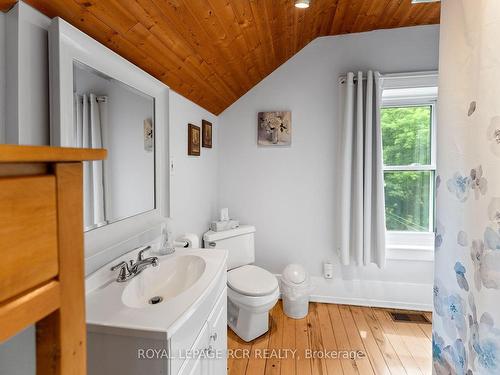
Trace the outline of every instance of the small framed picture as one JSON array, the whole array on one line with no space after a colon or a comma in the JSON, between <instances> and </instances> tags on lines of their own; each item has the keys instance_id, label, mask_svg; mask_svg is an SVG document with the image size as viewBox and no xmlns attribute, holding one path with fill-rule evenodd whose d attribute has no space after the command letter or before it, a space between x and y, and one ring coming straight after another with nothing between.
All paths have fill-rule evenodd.
<instances>
[{"instance_id":1,"label":"small framed picture","mask_svg":"<svg viewBox=\"0 0 500 375\"><path fill-rule=\"evenodd\" d=\"M291 141L292 130L291 123L291 111L274 111L270 112L258 112L258 146L291 146Z\"/></svg>"},{"instance_id":2,"label":"small framed picture","mask_svg":"<svg viewBox=\"0 0 500 375\"><path fill-rule=\"evenodd\" d=\"M200 127L196 126L192 124L188 124L188 155L195 156L200 156L200 142L201 134Z\"/></svg>"},{"instance_id":3,"label":"small framed picture","mask_svg":"<svg viewBox=\"0 0 500 375\"><path fill-rule=\"evenodd\" d=\"M206 120L202 120L202 147L208 148L212 148L212 123Z\"/></svg>"}]
</instances>

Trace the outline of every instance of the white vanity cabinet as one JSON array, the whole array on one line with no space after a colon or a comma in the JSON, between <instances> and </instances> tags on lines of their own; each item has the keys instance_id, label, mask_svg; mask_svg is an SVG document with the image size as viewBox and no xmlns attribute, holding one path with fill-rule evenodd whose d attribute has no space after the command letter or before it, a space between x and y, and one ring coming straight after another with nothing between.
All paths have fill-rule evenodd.
<instances>
[{"instance_id":1,"label":"white vanity cabinet","mask_svg":"<svg viewBox=\"0 0 500 375\"><path fill-rule=\"evenodd\" d=\"M206 300L207 304L212 306L209 312L201 306L195 312L176 332L170 339L166 341L159 339L141 337L149 334L148 332L134 331L117 333L109 332L93 332L94 328L88 331L88 375L108 375L112 373L128 375L223 375L227 373L227 294L225 286L218 297Z\"/></svg>"},{"instance_id":2,"label":"white vanity cabinet","mask_svg":"<svg viewBox=\"0 0 500 375\"><path fill-rule=\"evenodd\" d=\"M88 375L107 375L111 374L130 375L227 375L227 298L225 252L210 250L194 250L186 252L180 252L172 257L160 258L160 267L167 267L168 263L180 265L187 255L202 257L206 263L206 268L199 280L188 290L173 299L164 301L155 305L138 308L127 307L122 301L125 288L133 286L132 282L126 283L108 281L87 295ZM154 271L146 270L140 276L146 283ZM189 293L195 294L199 292L199 297L191 300ZM168 267L157 272L170 272Z\"/></svg>"}]
</instances>

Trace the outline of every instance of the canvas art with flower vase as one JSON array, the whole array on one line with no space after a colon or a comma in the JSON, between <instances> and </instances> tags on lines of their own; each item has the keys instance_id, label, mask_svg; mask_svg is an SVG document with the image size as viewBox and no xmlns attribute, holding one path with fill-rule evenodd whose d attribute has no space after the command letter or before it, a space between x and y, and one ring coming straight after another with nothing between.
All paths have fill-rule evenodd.
<instances>
[{"instance_id":1,"label":"canvas art with flower vase","mask_svg":"<svg viewBox=\"0 0 500 375\"><path fill-rule=\"evenodd\" d=\"M263 146L291 146L291 111L274 111L272 112L258 112L258 145Z\"/></svg>"}]
</instances>

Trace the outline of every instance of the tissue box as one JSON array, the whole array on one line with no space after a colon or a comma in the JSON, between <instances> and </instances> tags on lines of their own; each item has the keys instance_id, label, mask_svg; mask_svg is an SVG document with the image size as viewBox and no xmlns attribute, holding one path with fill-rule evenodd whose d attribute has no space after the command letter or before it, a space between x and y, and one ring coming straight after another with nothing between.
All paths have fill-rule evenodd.
<instances>
[{"instance_id":1,"label":"tissue box","mask_svg":"<svg viewBox=\"0 0 500 375\"><path fill-rule=\"evenodd\" d=\"M239 221L235 220L227 220L225 221L215 221L211 223L210 228L213 231L217 232L227 230L234 229L239 227Z\"/></svg>"}]
</instances>

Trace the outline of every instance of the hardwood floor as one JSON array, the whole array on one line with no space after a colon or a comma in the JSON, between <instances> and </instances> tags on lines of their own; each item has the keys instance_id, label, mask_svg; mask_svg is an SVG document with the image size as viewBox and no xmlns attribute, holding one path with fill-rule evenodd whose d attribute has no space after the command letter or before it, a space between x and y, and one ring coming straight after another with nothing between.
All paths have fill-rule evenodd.
<instances>
[{"instance_id":1,"label":"hardwood floor","mask_svg":"<svg viewBox=\"0 0 500 375\"><path fill-rule=\"evenodd\" d=\"M417 374L422 375L431 374L432 346L431 341L432 333L430 324L407 323L396 323L392 321L386 309L317 303L311 303L307 318L295 320L284 315L281 300L271 312L269 332L250 343L243 342L228 328L228 344L229 348L228 375L251 375L266 374L297 375L384 374ZM431 314L426 312L427 317L431 319Z\"/></svg>"}]
</instances>

